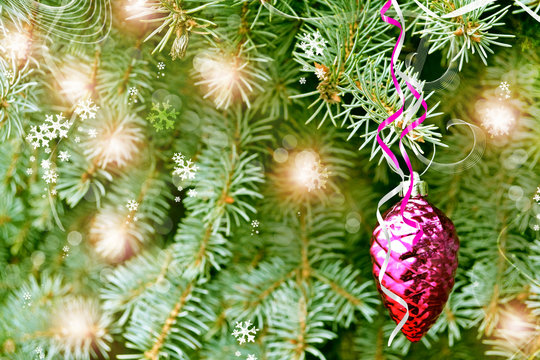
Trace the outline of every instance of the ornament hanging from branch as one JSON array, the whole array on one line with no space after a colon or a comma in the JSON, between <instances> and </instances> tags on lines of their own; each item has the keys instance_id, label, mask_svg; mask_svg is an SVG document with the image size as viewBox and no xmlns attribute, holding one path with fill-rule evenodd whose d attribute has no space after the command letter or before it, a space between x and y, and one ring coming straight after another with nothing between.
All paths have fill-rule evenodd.
<instances>
[{"instance_id":1,"label":"ornament hanging from branch","mask_svg":"<svg viewBox=\"0 0 540 360\"><path fill-rule=\"evenodd\" d=\"M402 217L400 213L401 202L393 206L383 216L384 224L391 239L388 242L380 223L373 233L370 253L373 261L373 274L378 279L387 253L390 252L389 262L382 278L382 285L408 303L409 317L400 331L412 342L419 341L435 322L443 309L454 284L454 278L458 263L459 241L452 221L443 213L428 202L425 198L427 194L427 185L415 174L413 190ZM381 284L376 283L384 303L394 321L398 324L406 313L405 308L381 290ZM405 223L403 216L415 222L419 228L415 228ZM402 194L409 185L409 180L401 184Z\"/></svg>"}]
</instances>

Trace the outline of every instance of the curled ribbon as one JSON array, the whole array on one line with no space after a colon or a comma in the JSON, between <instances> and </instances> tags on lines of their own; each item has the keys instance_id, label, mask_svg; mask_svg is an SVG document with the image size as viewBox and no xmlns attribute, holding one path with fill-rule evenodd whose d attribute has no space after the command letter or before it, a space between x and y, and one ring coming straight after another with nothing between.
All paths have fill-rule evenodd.
<instances>
[{"instance_id":1,"label":"curled ribbon","mask_svg":"<svg viewBox=\"0 0 540 360\"><path fill-rule=\"evenodd\" d=\"M388 0L380 11L383 21L399 28L400 32L398 39L392 53L390 65L390 71L395 88L401 99L402 105L400 109L386 119L378 126L376 139L383 151L383 154L392 168L404 179L405 177L403 172L396 157L390 149L381 138L380 134L387 125L404 116L405 100L402 90L396 77L396 72L404 79L408 88L413 94L417 101L413 106L411 111L407 114L405 121L408 122L409 118L413 116L421 104L425 111L423 115L418 119L414 121L406 127L400 136L399 146L400 151L410 173L408 189L401 203L400 214L405 224L417 229L413 242L423 237L423 232L419 225L414 221L405 217L404 213L407 204L411 196L414 182L414 178L412 166L410 159L403 145L402 141L405 136L412 131L424 121L427 115L427 104L419 93L411 83L418 85L404 74L399 71L395 71L394 66L395 61L398 57L404 42L404 31L401 23L404 23L403 15L396 0ZM377 218L382 228L387 241L388 247L385 258L380 270L378 279L380 284L381 290L389 297L404 307L406 312L392 333L387 344L390 346L394 338L403 327L409 318L409 311L407 302L396 294L393 293L385 287L382 282L384 276L390 259L392 236L380 213L380 207L387 201L399 192L401 188L400 184L383 197L379 202L377 209ZM392 5L400 18L401 22L385 15Z\"/></svg>"}]
</instances>

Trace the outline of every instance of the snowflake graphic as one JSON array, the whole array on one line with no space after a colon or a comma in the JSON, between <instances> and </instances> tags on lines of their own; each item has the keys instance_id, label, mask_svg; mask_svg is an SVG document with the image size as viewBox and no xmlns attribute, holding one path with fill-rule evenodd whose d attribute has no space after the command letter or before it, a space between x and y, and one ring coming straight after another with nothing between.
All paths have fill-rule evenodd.
<instances>
[{"instance_id":1,"label":"snowflake graphic","mask_svg":"<svg viewBox=\"0 0 540 360\"><path fill-rule=\"evenodd\" d=\"M135 200L129 200L126 206L130 211L136 211L139 205Z\"/></svg>"},{"instance_id":2,"label":"snowflake graphic","mask_svg":"<svg viewBox=\"0 0 540 360\"><path fill-rule=\"evenodd\" d=\"M79 136L76 136L74 140L76 144L77 143L80 143L81 140Z\"/></svg>"},{"instance_id":3,"label":"snowflake graphic","mask_svg":"<svg viewBox=\"0 0 540 360\"><path fill-rule=\"evenodd\" d=\"M38 126L32 126L29 133L26 137L27 141L29 141L35 149L39 147L43 147L48 148L49 144L49 141L59 137L61 138L65 138L71 125L64 117L62 113L56 115L56 121L52 115L46 115L45 122Z\"/></svg>"},{"instance_id":4,"label":"snowflake graphic","mask_svg":"<svg viewBox=\"0 0 540 360\"><path fill-rule=\"evenodd\" d=\"M534 231L540 231L540 225L534 225L533 228Z\"/></svg>"},{"instance_id":5,"label":"snowflake graphic","mask_svg":"<svg viewBox=\"0 0 540 360\"><path fill-rule=\"evenodd\" d=\"M236 351L235 354L235 356L240 357L241 356L241 352L240 351Z\"/></svg>"},{"instance_id":6,"label":"snowflake graphic","mask_svg":"<svg viewBox=\"0 0 540 360\"><path fill-rule=\"evenodd\" d=\"M40 359L44 359L45 357L44 351L43 350L41 346L39 346L34 350L37 355L39 358Z\"/></svg>"},{"instance_id":7,"label":"snowflake graphic","mask_svg":"<svg viewBox=\"0 0 540 360\"><path fill-rule=\"evenodd\" d=\"M56 115L56 121L51 114L46 116L46 123L48 123L48 130L51 136L51 139L58 137L62 138L66 138L69 129L71 125L64 117L62 113L58 114L60 115Z\"/></svg>"},{"instance_id":8,"label":"snowflake graphic","mask_svg":"<svg viewBox=\"0 0 540 360\"><path fill-rule=\"evenodd\" d=\"M31 168L27 168L26 170L26 174L28 175L32 175L33 173L33 169Z\"/></svg>"},{"instance_id":9,"label":"snowflake graphic","mask_svg":"<svg viewBox=\"0 0 540 360\"><path fill-rule=\"evenodd\" d=\"M326 72L324 68L322 67L317 67L315 70L315 74L319 80L324 80L324 79L326 76Z\"/></svg>"},{"instance_id":10,"label":"snowflake graphic","mask_svg":"<svg viewBox=\"0 0 540 360\"><path fill-rule=\"evenodd\" d=\"M59 155L59 159L64 162L69 160L71 156L67 151L60 151Z\"/></svg>"},{"instance_id":11,"label":"snowflake graphic","mask_svg":"<svg viewBox=\"0 0 540 360\"><path fill-rule=\"evenodd\" d=\"M248 360L257 360L257 359L254 354L249 354L247 358L245 359Z\"/></svg>"},{"instance_id":12,"label":"snowflake graphic","mask_svg":"<svg viewBox=\"0 0 540 360\"><path fill-rule=\"evenodd\" d=\"M304 52L307 57L313 57L315 54L321 56L323 54L328 42L323 38L318 30L312 34L304 33L302 40L299 46Z\"/></svg>"},{"instance_id":13,"label":"snowflake graphic","mask_svg":"<svg viewBox=\"0 0 540 360\"><path fill-rule=\"evenodd\" d=\"M320 160L310 159L312 158L308 158L301 160L297 170L297 180L299 183L307 188L310 193L313 190L317 189L325 188L329 174L329 172L327 168L321 164Z\"/></svg>"},{"instance_id":14,"label":"snowflake graphic","mask_svg":"<svg viewBox=\"0 0 540 360\"><path fill-rule=\"evenodd\" d=\"M51 163L49 159L45 159L41 161L41 167L44 169L50 169Z\"/></svg>"},{"instance_id":15,"label":"snowflake graphic","mask_svg":"<svg viewBox=\"0 0 540 360\"><path fill-rule=\"evenodd\" d=\"M31 300L32 298L30 293L26 292L23 295L23 308L26 307L30 307L32 305Z\"/></svg>"},{"instance_id":16,"label":"snowflake graphic","mask_svg":"<svg viewBox=\"0 0 540 360\"><path fill-rule=\"evenodd\" d=\"M135 87L131 87L128 89L129 99L129 103L137 103L138 101L138 96L139 92L137 88Z\"/></svg>"},{"instance_id":17,"label":"snowflake graphic","mask_svg":"<svg viewBox=\"0 0 540 360\"><path fill-rule=\"evenodd\" d=\"M92 99L85 99L87 100L83 100L79 101L74 112L80 117L83 121L87 119L95 119L97 111L99 107L93 103Z\"/></svg>"},{"instance_id":18,"label":"snowflake graphic","mask_svg":"<svg viewBox=\"0 0 540 360\"><path fill-rule=\"evenodd\" d=\"M254 342L256 333L260 330L253 327L252 328L252 324L249 320L245 322L237 322L234 330L232 334L237 340L239 344L243 344L247 342Z\"/></svg>"},{"instance_id":19,"label":"snowflake graphic","mask_svg":"<svg viewBox=\"0 0 540 360\"><path fill-rule=\"evenodd\" d=\"M173 161L179 165L179 163L183 162L185 159L184 155L183 155L180 153L175 153L173 157Z\"/></svg>"},{"instance_id":20,"label":"snowflake graphic","mask_svg":"<svg viewBox=\"0 0 540 360\"><path fill-rule=\"evenodd\" d=\"M540 203L540 194L535 194L533 198L535 201Z\"/></svg>"},{"instance_id":21,"label":"snowflake graphic","mask_svg":"<svg viewBox=\"0 0 540 360\"><path fill-rule=\"evenodd\" d=\"M306 82L306 81L305 77L301 77L299 80L300 85L301 84L305 84Z\"/></svg>"},{"instance_id":22,"label":"snowflake graphic","mask_svg":"<svg viewBox=\"0 0 540 360\"><path fill-rule=\"evenodd\" d=\"M56 181L58 177L58 175L54 169L49 169L48 171L47 169L42 177L42 179L48 184L52 183L56 183Z\"/></svg>"},{"instance_id":23,"label":"snowflake graphic","mask_svg":"<svg viewBox=\"0 0 540 360\"><path fill-rule=\"evenodd\" d=\"M173 160L176 164L175 169L174 167L173 175L177 175L183 180L190 179L190 180L194 179L197 171L200 168L192 162L191 159L186 160L186 159L183 155L179 153L174 153Z\"/></svg>"},{"instance_id":24,"label":"snowflake graphic","mask_svg":"<svg viewBox=\"0 0 540 360\"><path fill-rule=\"evenodd\" d=\"M159 104L154 102L152 107L151 112L147 118L153 125L156 130L160 131L164 129L170 129L174 127L174 121L179 113L167 102Z\"/></svg>"},{"instance_id":25,"label":"snowflake graphic","mask_svg":"<svg viewBox=\"0 0 540 360\"><path fill-rule=\"evenodd\" d=\"M11 70L6 70L5 72L4 70L4 75L7 79L12 80L14 79L14 72Z\"/></svg>"},{"instance_id":26,"label":"snowflake graphic","mask_svg":"<svg viewBox=\"0 0 540 360\"><path fill-rule=\"evenodd\" d=\"M492 136L499 136L504 135L509 133L516 121L516 117L512 109L500 103L501 104L496 104L484 109L483 115L481 119L482 124Z\"/></svg>"},{"instance_id":27,"label":"snowflake graphic","mask_svg":"<svg viewBox=\"0 0 540 360\"><path fill-rule=\"evenodd\" d=\"M97 136L97 130L93 128L91 128L88 130L88 134L90 138L96 138Z\"/></svg>"},{"instance_id":28,"label":"snowflake graphic","mask_svg":"<svg viewBox=\"0 0 540 360\"><path fill-rule=\"evenodd\" d=\"M182 199L178 196L176 196L174 200L175 202L179 203L181 200Z\"/></svg>"},{"instance_id":29,"label":"snowflake graphic","mask_svg":"<svg viewBox=\"0 0 540 360\"><path fill-rule=\"evenodd\" d=\"M182 180L191 179L189 180L194 179L194 178L199 167L196 165L190 160L186 160L184 163L174 169L173 175L178 175Z\"/></svg>"},{"instance_id":30,"label":"snowflake graphic","mask_svg":"<svg viewBox=\"0 0 540 360\"><path fill-rule=\"evenodd\" d=\"M36 126L32 126L30 132L27 136L26 139L33 145L34 149L41 147L46 147L51 139L50 134L46 125L42 125L38 127Z\"/></svg>"},{"instance_id":31,"label":"snowflake graphic","mask_svg":"<svg viewBox=\"0 0 540 360\"><path fill-rule=\"evenodd\" d=\"M166 74L162 71L165 69L165 63L163 62L159 62L157 65L158 70L157 74L157 78L164 77L165 75Z\"/></svg>"},{"instance_id":32,"label":"snowflake graphic","mask_svg":"<svg viewBox=\"0 0 540 360\"><path fill-rule=\"evenodd\" d=\"M190 197L197 197L198 193L195 189L190 189L189 191L188 189L187 195Z\"/></svg>"}]
</instances>

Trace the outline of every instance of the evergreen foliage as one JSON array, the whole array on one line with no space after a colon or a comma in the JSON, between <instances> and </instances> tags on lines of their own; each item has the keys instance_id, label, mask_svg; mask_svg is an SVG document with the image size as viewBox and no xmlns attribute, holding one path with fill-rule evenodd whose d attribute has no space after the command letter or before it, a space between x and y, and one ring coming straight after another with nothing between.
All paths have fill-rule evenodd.
<instances>
[{"instance_id":1,"label":"evergreen foliage","mask_svg":"<svg viewBox=\"0 0 540 360\"><path fill-rule=\"evenodd\" d=\"M540 89L539 24L517 4L489 4L456 18L427 17L415 0L403 1L407 36L397 68L425 87L422 93L429 106L428 119L402 141L420 172L428 165L414 157L419 154L440 164L459 163L473 147L472 132L478 132L477 149L483 150L481 159L467 170L434 165L423 177L430 185L429 199L454 222L461 242L456 285L439 320L420 343L410 344L401 333L389 348L385 344L395 326L382 305L371 272L369 249L378 200L401 180L387 164L376 141L377 127L402 105L390 77L390 58L398 33L379 17L383 2L371 0L144 0L48 1L7 0L0 3L0 341L0 359L233 359L237 350L260 359L540 359L540 201L533 198L540 193ZM514 120L507 134L493 135L478 106L494 102L500 82L508 82L511 92L502 111ZM46 129L46 115L61 115L69 126L65 136L46 135L39 147L26 140L29 133ZM237 323L250 320L258 330L255 341L240 345L232 335ZM427 8L441 16L468 4L471 0L433 0ZM398 153L398 138L411 120L389 125L380 136ZM177 175L173 158L181 155L193 165L194 177ZM82 99L91 99L99 108L94 115L81 116ZM425 46L429 47L425 65L411 54ZM457 117L473 125L447 127L448 121ZM538 1L522 1L535 12ZM408 110L409 120L421 113Z\"/></svg>"}]
</instances>

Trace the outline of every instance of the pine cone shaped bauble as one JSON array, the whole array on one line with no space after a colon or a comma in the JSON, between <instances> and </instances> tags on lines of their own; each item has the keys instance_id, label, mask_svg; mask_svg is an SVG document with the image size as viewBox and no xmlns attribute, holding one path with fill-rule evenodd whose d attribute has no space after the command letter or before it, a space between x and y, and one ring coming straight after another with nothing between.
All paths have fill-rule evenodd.
<instances>
[{"instance_id":1,"label":"pine cone shaped bauble","mask_svg":"<svg viewBox=\"0 0 540 360\"><path fill-rule=\"evenodd\" d=\"M408 201L404 215L421 226L423 234L415 243L416 229L404 223L400 213L401 202L395 205L382 216L392 236L392 251L388 266L382 281L383 285L392 292L406 301L409 308L409 318L401 330L408 339L413 342L419 341L435 322L443 309L454 284L454 278L458 263L457 253L459 248L459 241L453 224L450 219L421 196L417 196ZM386 238L383 230L380 225L373 231L371 250L373 269L378 289L393 320L398 323L405 314L405 308L390 298L381 291L378 279L380 269L384 261L386 252L388 248Z\"/></svg>"}]
</instances>

